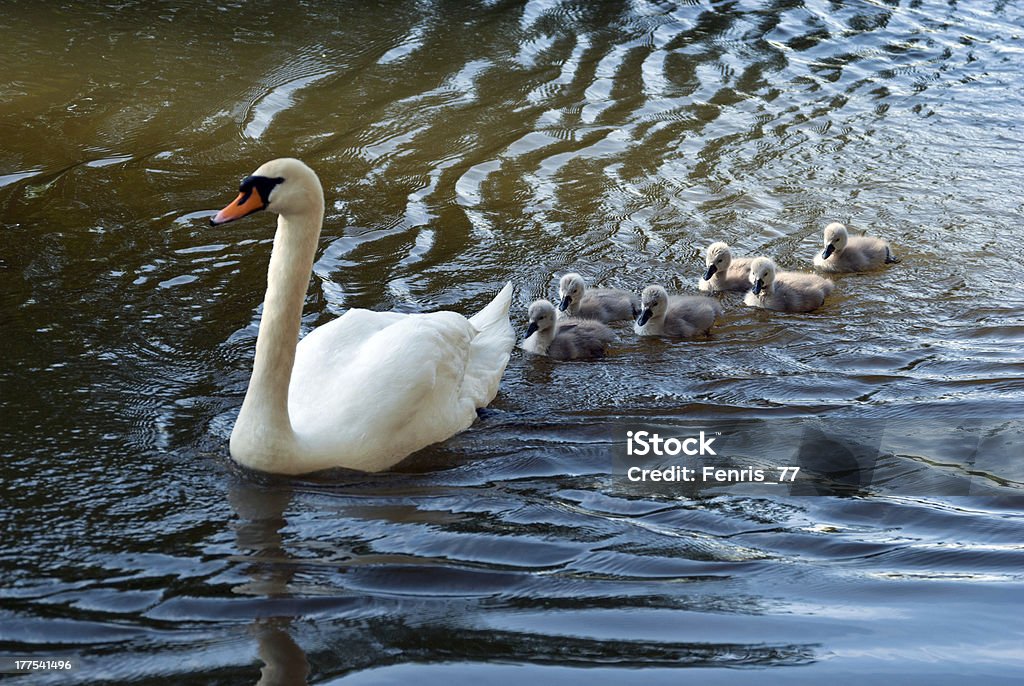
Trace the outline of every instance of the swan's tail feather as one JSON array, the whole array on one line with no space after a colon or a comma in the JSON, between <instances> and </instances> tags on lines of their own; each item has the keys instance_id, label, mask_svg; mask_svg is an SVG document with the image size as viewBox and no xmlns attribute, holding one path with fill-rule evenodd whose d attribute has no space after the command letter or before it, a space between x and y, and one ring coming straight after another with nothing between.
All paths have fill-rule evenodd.
<instances>
[{"instance_id":1,"label":"swan's tail feather","mask_svg":"<svg viewBox=\"0 0 1024 686\"><path fill-rule=\"evenodd\" d=\"M472 341L470 359L467 365L461 393L462 397L472 400L476 408L485 407L495 396L515 342L515 334L508 317L513 291L512 283L508 282L489 304L468 320L479 333Z\"/></svg>"},{"instance_id":2,"label":"swan's tail feather","mask_svg":"<svg viewBox=\"0 0 1024 686\"><path fill-rule=\"evenodd\" d=\"M508 282L489 304L476 314L470 318L470 322L477 330L482 332L489 327L507 322L508 314L510 308L513 290L512 283Z\"/></svg>"}]
</instances>

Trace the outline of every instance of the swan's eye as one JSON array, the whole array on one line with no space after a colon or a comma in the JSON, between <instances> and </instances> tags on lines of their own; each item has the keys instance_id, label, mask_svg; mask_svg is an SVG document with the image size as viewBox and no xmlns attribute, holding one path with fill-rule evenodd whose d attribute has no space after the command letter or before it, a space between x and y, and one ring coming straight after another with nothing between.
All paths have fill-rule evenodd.
<instances>
[{"instance_id":1,"label":"swan's eye","mask_svg":"<svg viewBox=\"0 0 1024 686\"><path fill-rule=\"evenodd\" d=\"M269 203L271 193L275 187L286 180L282 177L271 178L262 176L249 176L243 179L238 191L245 195L246 201L254 190L258 193L265 209Z\"/></svg>"}]
</instances>

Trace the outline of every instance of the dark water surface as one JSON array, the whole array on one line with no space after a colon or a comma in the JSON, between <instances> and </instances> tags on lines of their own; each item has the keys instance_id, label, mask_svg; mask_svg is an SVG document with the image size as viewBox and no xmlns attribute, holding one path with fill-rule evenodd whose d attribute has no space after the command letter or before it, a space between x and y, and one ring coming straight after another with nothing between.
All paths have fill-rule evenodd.
<instances>
[{"instance_id":1,"label":"dark water surface","mask_svg":"<svg viewBox=\"0 0 1024 686\"><path fill-rule=\"evenodd\" d=\"M0 2L0 491L0 654L75 657L73 673L35 675L17 683L256 683L323 683L510 684L845 683L1019 683L1024 663L1024 459L1024 313L1023 228L1024 9L1015 2L382 2L375 3L125 2L114 4ZM515 352L498 398L472 430L412 457L392 473L283 480L246 473L229 462L226 440L247 384L273 228L268 215L212 230L205 221L260 162L283 154L303 157L323 178L329 207L304 322L311 328L351 308L475 311L508 278L516 282L515 325L532 298L552 295L555 276L574 268L595 281L635 289L654 281L692 292L708 242L726 239L738 254L769 253L785 268L807 268L825 222L838 219L891 238L904 263L882 273L840 278L828 305L810 316L756 314L727 297L727 317L707 341L636 341L625 326L617 353L601 363L556 365ZM616 475L616 432L653 423L681 431L729 424L745 446L788 445L808 479L779 489L647 488ZM848 431L875 447L870 480L848 480L815 445Z\"/></svg>"}]
</instances>

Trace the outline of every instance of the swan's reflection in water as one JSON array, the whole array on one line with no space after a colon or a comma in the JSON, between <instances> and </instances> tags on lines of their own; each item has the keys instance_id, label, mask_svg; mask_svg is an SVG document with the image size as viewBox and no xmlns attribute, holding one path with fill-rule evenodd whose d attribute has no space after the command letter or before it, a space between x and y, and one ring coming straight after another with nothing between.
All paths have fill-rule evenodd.
<instances>
[{"instance_id":1,"label":"swan's reflection in water","mask_svg":"<svg viewBox=\"0 0 1024 686\"><path fill-rule=\"evenodd\" d=\"M594 664L658 668L804 665L819 660L820 644L799 637L773 642L730 640L744 632L727 628L733 621L776 622L776 604L737 591L724 570L763 563L764 555L740 545L709 559L708 548L690 549L675 534L647 556L634 556L634 568L652 570L643 590L636 587L638 577L625 579L574 568L583 564L571 561L554 573L536 574L537 555L552 553L548 542L563 532L564 517L557 517L552 528L535 519L531 539L506 537L500 520L480 516L470 519L451 511L449 501L436 499L443 486L428 488L417 475L391 475L385 492L350 485L361 497L347 498L331 488L331 505L323 514L331 526L332 551L313 572L300 554L316 537L301 516L307 492L285 481L240 476L229 484L228 499L238 518L235 528L236 546L246 580L231 590L247 604L261 666L258 685L306 684L312 671L307 653L319 664L328 654L337 676L407 664L430 665L458 662L471 671L486 663L581 666ZM492 551L490 564L455 563L439 545L459 546L468 539L516 547L518 553ZM309 596L310 575L330 569L333 597ZM691 626L701 612L712 612L720 625L715 636L705 636ZM511 501L505 493L492 492L479 503L486 512L506 512ZM359 555L351 536L376 540L385 529L396 537ZM579 534L577 560L582 560L608 541ZM427 535L436 549L432 556L407 552L410 542L421 543ZM334 609L312 637L306 632L309 615L321 616L330 606ZM642 636L622 638L614 624L634 627ZM333 577L336 562L344 569L345 580ZM558 495L536 493L537 499L558 501ZM672 567L681 573L666 580L664 569ZM500 526L500 541L488 532L490 526ZM534 559L534 567L522 570L524 559ZM549 628L549 613L562 623ZM689 580L685 592L679 589L679 579ZM705 563L719 573L705 573ZM678 611L678 625L668 617Z\"/></svg>"},{"instance_id":2,"label":"swan's reflection in water","mask_svg":"<svg viewBox=\"0 0 1024 686\"><path fill-rule=\"evenodd\" d=\"M304 651L294 640L288 632L291 622L291 618L256 619L253 626L258 644L258 654L264 663L257 686L281 686L306 685L309 672L309 665Z\"/></svg>"},{"instance_id":3,"label":"swan's reflection in water","mask_svg":"<svg viewBox=\"0 0 1024 686\"><path fill-rule=\"evenodd\" d=\"M287 483L278 483L271 487L251 482L239 477L229 484L229 501L239 520L236 526L237 548L252 559L246 570L252 580L233 589L237 594L262 598L283 598L290 594L289 587L295 568L283 545L281 532L286 524L284 513L292 499L293 491ZM305 653L289 633L294 618L290 616L262 617L258 611L251 628L258 644L258 655L264 664L257 686L290 686L307 684L309 664Z\"/></svg>"}]
</instances>

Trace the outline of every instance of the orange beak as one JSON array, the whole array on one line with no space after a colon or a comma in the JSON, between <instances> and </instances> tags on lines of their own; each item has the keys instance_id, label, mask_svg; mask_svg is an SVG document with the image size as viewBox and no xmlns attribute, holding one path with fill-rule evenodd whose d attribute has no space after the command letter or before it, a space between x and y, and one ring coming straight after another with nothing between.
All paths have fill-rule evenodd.
<instances>
[{"instance_id":1,"label":"orange beak","mask_svg":"<svg viewBox=\"0 0 1024 686\"><path fill-rule=\"evenodd\" d=\"M248 193L239 193L238 197L230 204L220 211L210 219L210 224L214 226L227 223L241 218L265 208L266 202L256 188L252 188Z\"/></svg>"}]
</instances>

